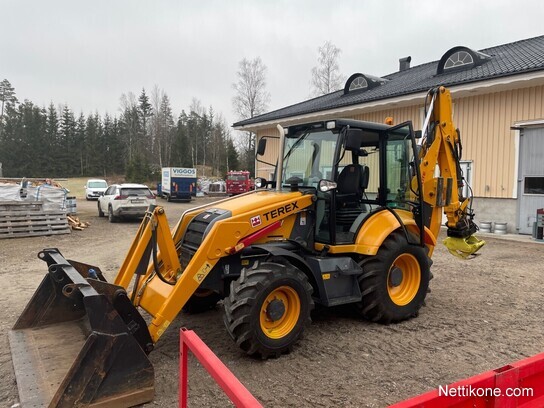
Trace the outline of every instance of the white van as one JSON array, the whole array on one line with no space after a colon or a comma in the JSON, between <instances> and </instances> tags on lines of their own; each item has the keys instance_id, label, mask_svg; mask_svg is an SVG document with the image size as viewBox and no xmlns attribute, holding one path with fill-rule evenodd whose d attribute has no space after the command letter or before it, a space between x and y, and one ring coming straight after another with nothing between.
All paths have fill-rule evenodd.
<instances>
[{"instance_id":1,"label":"white van","mask_svg":"<svg viewBox=\"0 0 544 408\"><path fill-rule=\"evenodd\" d=\"M85 186L85 195L87 200L98 199L99 196L105 192L108 186L107 182L102 179L89 179Z\"/></svg>"}]
</instances>

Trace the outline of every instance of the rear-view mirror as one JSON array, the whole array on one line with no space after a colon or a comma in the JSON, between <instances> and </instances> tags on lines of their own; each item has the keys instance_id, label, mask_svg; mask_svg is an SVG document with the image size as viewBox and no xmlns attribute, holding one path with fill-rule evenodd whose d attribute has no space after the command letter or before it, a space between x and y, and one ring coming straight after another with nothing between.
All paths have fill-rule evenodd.
<instances>
[{"instance_id":1,"label":"rear-view mirror","mask_svg":"<svg viewBox=\"0 0 544 408\"><path fill-rule=\"evenodd\" d=\"M355 152L359 152L361 148L363 140L363 131L360 129L348 129L345 140L345 149L351 151Z\"/></svg>"},{"instance_id":2,"label":"rear-view mirror","mask_svg":"<svg viewBox=\"0 0 544 408\"><path fill-rule=\"evenodd\" d=\"M267 139L266 138L263 138L259 139L257 150L257 155L264 155L266 148Z\"/></svg>"}]
</instances>

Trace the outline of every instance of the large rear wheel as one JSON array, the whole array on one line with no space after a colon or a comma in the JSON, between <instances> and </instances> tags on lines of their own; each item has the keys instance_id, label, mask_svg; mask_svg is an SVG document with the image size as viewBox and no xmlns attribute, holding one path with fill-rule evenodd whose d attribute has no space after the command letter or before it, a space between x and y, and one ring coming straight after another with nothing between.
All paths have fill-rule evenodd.
<instances>
[{"instance_id":1,"label":"large rear wheel","mask_svg":"<svg viewBox=\"0 0 544 408\"><path fill-rule=\"evenodd\" d=\"M224 323L229 333L239 347L249 355L257 355L263 358L276 357L291 350L294 344L300 339L305 328L311 321L310 313L314 306L312 295L313 289L304 273L288 263L263 262L256 267L249 269L244 269L239 279L231 283L230 294L224 301Z\"/></svg>"},{"instance_id":2,"label":"large rear wheel","mask_svg":"<svg viewBox=\"0 0 544 408\"><path fill-rule=\"evenodd\" d=\"M408 243L405 236L402 232L396 231L385 240L375 256L366 259L362 262L363 272L359 279L359 283L362 294L362 300L357 306L362 316L371 321L386 323L402 321L416 316L424 302L430 279L430 260L427 255L428 251L424 248ZM415 235L411 241L417 242Z\"/></svg>"}]
</instances>

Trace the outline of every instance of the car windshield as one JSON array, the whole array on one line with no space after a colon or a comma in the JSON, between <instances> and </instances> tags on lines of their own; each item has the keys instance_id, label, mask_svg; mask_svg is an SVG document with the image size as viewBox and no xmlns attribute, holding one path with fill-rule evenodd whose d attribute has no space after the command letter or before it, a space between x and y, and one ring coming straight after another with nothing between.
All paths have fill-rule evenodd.
<instances>
[{"instance_id":1,"label":"car windshield","mask_svg":"<svg viewBox=\"0 0 544 408\"><path fill-rule=\"evenodd\" d=\"M96 181L92 182L89 182L88 185L89 188L106 188L108 187L106 182L102 181Z\"/></svg>"},{"instance_id":2,"label":"car windshield","mask_svg":"<svg viewBox=\"0 0 544 408\"><path fill-rule=\"evenodd\" d=\"M151 195L151 191L149 189L145 188L124 188L122 189L121 190L121 195L126 196L146 196Z\"/></svg>"}]
</instances>

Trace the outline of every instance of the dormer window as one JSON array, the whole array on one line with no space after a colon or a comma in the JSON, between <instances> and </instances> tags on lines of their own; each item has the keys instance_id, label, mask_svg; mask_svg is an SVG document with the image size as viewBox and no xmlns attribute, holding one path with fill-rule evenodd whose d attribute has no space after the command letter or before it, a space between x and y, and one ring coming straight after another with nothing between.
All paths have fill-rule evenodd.
<instances>
[{"instance_id":1,"label":"dormer window","mask_svg":"<svg viewBox=\"0 0 544 408\"><path fill-rule=\"evenodd\" d=\"M444 70L452 69L453 68L475 63L472 57L468 52L464 51L459 51L448 57L448 58L444 66Z\"/></svg>"},{"instance_id":2,"label":"dormer window","mask_svg":"<svg viewBox=\"0 0 544 408\"><path fill-rule=\"evenodd\" d=\"M345 84L344 91L344 95L353 92L360 92L365 91L369 89L376 88L388 81L385 79L365 74L357 73L349 77Z\"/></svg>"},{"instance_id":3,"label":"dormer window","mask_svg":"<svg viewBox=\"0 0 544 408\"><path fill-rule=\"evenodd\" d=\"M455 47L449 50L444 54L439 62L437 70L438 75L451 72L471 69L472 68L483 64L491 58L491 57L483 53L464 47Z\"/></svg>"},{"instance_id":4,"label":"dormer window","mask_svg":"<svg viewBox=\"0 0 544 408\"><path fill-rule=\"evenodd\" d=\"M349 86L349 91L357 90L360 89L364 89L368 87L368 83L364 77L362 76L357 76L351 83Z\"/></svg>"}]
</instances>

